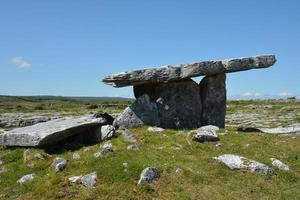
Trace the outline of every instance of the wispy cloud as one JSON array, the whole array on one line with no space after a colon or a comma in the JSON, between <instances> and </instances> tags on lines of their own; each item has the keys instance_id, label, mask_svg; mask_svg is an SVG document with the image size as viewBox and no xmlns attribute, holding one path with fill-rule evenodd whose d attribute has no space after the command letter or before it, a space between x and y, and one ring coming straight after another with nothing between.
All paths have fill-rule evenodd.
<instances>
[{"instance_id":1,"label":"wispy cloud","mask_svg":"<svg viewBox=\"0 0 300 200\"><path fill-rule=\"evenodd\" d=\"M284 97L291 96L293 95L293 94L289 92L282 92L277 95Z\"/></svg>"},{"instance_id":2,"label":"wispy cloud","mask_svg":"<svg viewBox=\"0 0 300 200\"><path fill-rule=\"evenodd\" d=\"M11 63L12 63L19 68L29 68L33 65L32 64L25 60L22 56L17 56L19 57L15 57L11 59Z\"/></svg>"},{"instance_id":3,"label":"wispy cloud","mask_svg":"<svg viewBox=\"0 0 300 200\"><path fill-rule=\"evenodd\" d=\"M253 96L254 95L250 92L246 92L242 94L242 96L247 97Z\"/></svg>"}]
</instances>

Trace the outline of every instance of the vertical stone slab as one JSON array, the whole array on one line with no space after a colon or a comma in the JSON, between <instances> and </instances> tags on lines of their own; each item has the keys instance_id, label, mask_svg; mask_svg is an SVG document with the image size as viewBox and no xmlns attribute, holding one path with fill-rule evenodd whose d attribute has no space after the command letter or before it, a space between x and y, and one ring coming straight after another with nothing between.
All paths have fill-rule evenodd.
<instances>
[{"instance_id":1,"label":"vertical stone slab","mask_svg":"<svg viewBox=\"0 0 300 200\"><path fill-rule=\"evenodd\" d=\"M167 128L173 128L177 129L186 128L197 128L201 126L201 100L199 92L199 85L189 78L184 80L164 83L153 83L138 85L134 85L134 93L136 98L140 97L141 95L148 94L152 102L156 102L158 109L158 115L160 123L160 127Z\"/></svg>"},{"instance_id":2,"label":"vertical stone slab","mask_svg":"<svg viewBox=\"0 0 300 200\"><path fill-rule=\"evenodd\" d=\"M226 75L224 74L217 74L219 75L208 76L204 77L201 81L199 85L200 85L200 93L202 104L202 109L201 120L202 126L207 125L214 125L224 129L225 125L226 103Z\"/></svg>"}]
</instances>

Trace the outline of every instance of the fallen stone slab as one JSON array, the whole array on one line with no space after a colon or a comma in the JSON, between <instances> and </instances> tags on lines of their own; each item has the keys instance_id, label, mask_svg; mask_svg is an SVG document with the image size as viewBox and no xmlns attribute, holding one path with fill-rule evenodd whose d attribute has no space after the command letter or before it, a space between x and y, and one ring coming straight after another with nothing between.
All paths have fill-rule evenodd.
<instances>
[{"instance_id":1,"label":"fallen stone slab","mask_svg":"<svg viewBox=\"0 0 300 200\"><path fill-rule=\"evenodd\" d=\"M230 154L226 154L216 157L212 158L217 161L224 164L228 167L233 170L244 170L254 172L258 172L267 174L271 174L272 172L272 170L266 165L261 163L254 160L251 160L247 158L241 156Z\"/></svg>"},{"instance_id":2,"label":"fallen stone slab","mask_svg":"<svg viewBox=\"0 0 300 200\"><path fill-rule=\"evenodd\" d=\"M142 172L140 176L140 178L138 182L138 184L152 183L158 181L160 177L160 172L157 168L153 167L147 167L149 168L145 168Z\"/></svg>"},{"instance_id":3,"label":"fallen stone slab","mask_svg":"<svg viewBox=\"0 0 300 200\"><path fill-rule=\"evenodd\" d=\"M289 170L289 166L284 163L281 161L277 159L273 158L269 159L272 161L272 165L282 170L288 171Z\"/></svg>"},{"instance_id":4,"label":"fallen stone slab","mask_svg":"<svg viewBox=\"0 0 300 200\"><path fill-rule=\"evenodd\" d=\"M268 128L264 128L248 127L240 127L236 130L243 132L260 132L270 134L280 135L281 134L295 134L300 133L300 124L296 124L288 127Z\"/></svg>"},{"instance_id":5,"label":"fallen stone slab","mask_svg":"<svg viewBox=\"0 0 300 200\"><path fill-rule=\"evenodd\" d=\"M105 77L103 80L103 82L114 87L120 87L150 83L167 82L179 80L194 77L208 75L214 75L222 73L228 73L253 69L266 68L272 66L276 61L275 55L262 55L258 56L239 58L216 61L206 61L189 64L169 65L160 67L137 70L129 72L124 72Z\"/></svg>"},{"instance_id":6,"label":"fallen stone slab","mask_svg":"<svg viewBox=\"0 0 300 200\"><path fill-rule=\"evenodd\" d=\"M40 123L30 126L19 128L14 129L0 134L0 146L41 146L54 144L58 142L66 139L75 135L77 135L84 140L95 141L99 141L101 137L101 132L100 128L103 123L103 118L94 118L89 115L88 116L74 117L67 117L53 120L42 123Z\"/></svg>"}]
</instances>

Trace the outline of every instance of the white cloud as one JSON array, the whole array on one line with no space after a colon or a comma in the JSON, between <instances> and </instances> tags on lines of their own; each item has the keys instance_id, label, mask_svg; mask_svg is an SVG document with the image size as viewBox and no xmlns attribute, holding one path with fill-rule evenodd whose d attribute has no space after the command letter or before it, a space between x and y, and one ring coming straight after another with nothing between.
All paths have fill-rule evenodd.
<instances>
[{"instance_id":1,"label":"white cloud","mask_svg":"<svg viewBox=\"0 0 300 200\"><path fill-rule=\"evenodd\" d=\"M263 96L263 94L259 93L255 93L254 96L256 97Z\"/></svg>"},{"instance_id":2,"label":"white cloud","mask_svg":"<svg viewBox=\"0 0 300 200\"><path fill-rule=\"evenodd\" d=\"M292 96L292 93L286 92L283 92L279 93L279 96L287 97L288 96Z\"/></svg>"},{"instance_id":3,"label":"white cloud","mask_svg":"<svg viewBox=\"0 0 300 200\"><path fill-rule=\"evenodd\" d=\"M25 60L22 56L17 56L19 57L15 57L11 59L11 62L19 68L29 68L33 65L32 64Z\"/></svg>"},{"instance_id":4,"label":"white cloud","mask_svg":"<svg viewBox=\"0 0 300 200\"><path fill-rule=\"evenodd\" d=\"M252 93L250 92L246 92L242 94L242 96L247 97L253 96L252 95Z\"/></svg>"}]
</instances>

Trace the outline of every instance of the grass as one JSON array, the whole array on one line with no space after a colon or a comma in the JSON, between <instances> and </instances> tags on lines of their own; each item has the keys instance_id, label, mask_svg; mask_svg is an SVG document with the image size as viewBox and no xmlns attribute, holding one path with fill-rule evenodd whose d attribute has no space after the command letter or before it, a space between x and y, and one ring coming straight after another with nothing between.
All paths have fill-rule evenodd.
<instances>
[{"instance_id":1,"label":"grass","mask_svg":"<svg viewBox=\"0 0 300 200\"><path fill-rule=\"evenodd\" d=\"M76 151L67 151L61 154L47 155L43 161L33 157L36 152L45 153L43 149L33 148L29 150L31 157L27 162L23 160L24 148L0 148L0 160L4 162L3 166L9 171L0 174L0 199L92 199L215 199L219 200L224 199L300 199L300 136L281 136L265 135L257 133L245 133L237 132L231 125L219 131L221 147L216 147L214 143L199 143L192 141L189 130L168 130L163 134L147 132L147 127L129 129L131 133L137 137L140 151L130 151L126 148L129 143L125 142L120 134L111 140L115 153L103 158L96 158L92 155L101 149L99 144L93 145L76 150L81 156L80 160L72 160L72 154ZM273 167L275 173L271 177L264 174L230 170L225 166L216 162L211 158L226 153L237 154L272 166L270 158L277 158L290 166L291 171L283 171ZM296 116L295 121L300 120L297 114L300 102L284 101L230 101L228 109L229 114L242 110L246 112L258 112L283 116L293 112ZM86 113L92 110L89 106L102 104L94 101L65 101L51 100L56 102L50 110L79 113ZM161 171L161 178L157 183L140 186L136 185L141 171L148 166L155 166ZM68 178L75 175L84 175L96 171L98 176L96 188L88 189L79 184L72 184L68 182ZM40 100L36 102L13 102L13 106L20 104L20 109L28 108L28 112L36 112L38 106L42 106L41 113L49 110L49 100ZM68 161L67 168L62 172L56 174L51 166L54 157L65 157ZM36 173L35 179L22 185L15 183L19 178L28 173ZM106 102L108 106L104 108L111 113L122 109L117 106L125 102ZM16 108L2 110L2 112L18 112ZM128 163L128 172L124 171L123 162ZM177 168L182 168L182 173L175 173ZM294 105L295 109L289 110L291 105ZM28 167L28 164L34 164L33 168ZM261 105L273 105L266 108Z\"/></svg>"}]
</instances>

